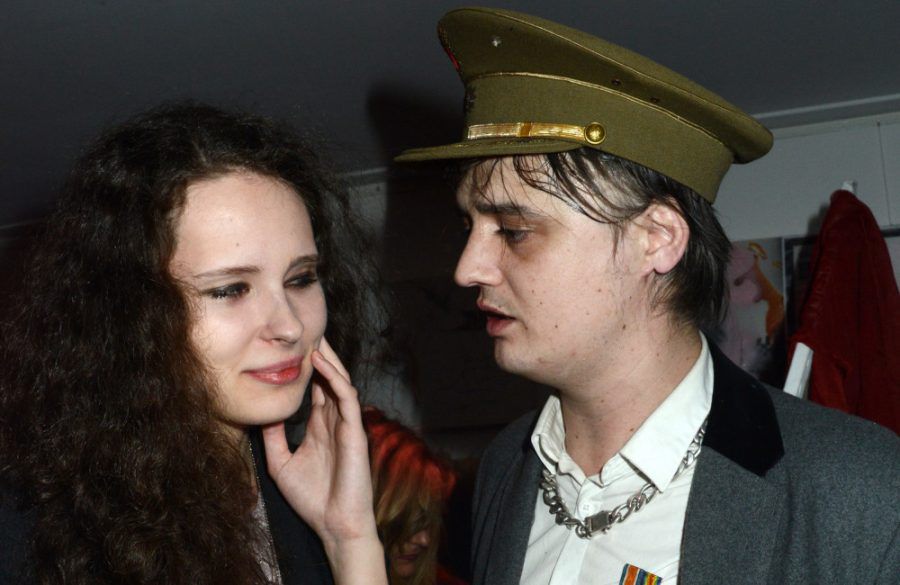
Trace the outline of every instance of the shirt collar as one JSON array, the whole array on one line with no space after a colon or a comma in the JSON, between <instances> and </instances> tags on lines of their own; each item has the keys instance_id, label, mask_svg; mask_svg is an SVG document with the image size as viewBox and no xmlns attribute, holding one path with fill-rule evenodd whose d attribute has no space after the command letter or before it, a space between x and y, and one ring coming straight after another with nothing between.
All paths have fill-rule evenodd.
<instances>
[{"instance_id":1,"label":"shirt collar","mask_svg":"<svg viewBox=\"0 0 900 585\"><path fill-rule=\"evenodd\" d=\"M667 488L694 437L708 415L711 406L713 385L713 365L706 339L701 332L701 353L689 372L668 396L641 425L620 451L620 455L643 474L662 492ZM540 414L531 437L533 448L546 468L552 472L573 475L578 482L584 481L585 475L565 451L565 431L559 398L554 395L549 397Z\"/></svg>"},{"instance_id":2,"label":"shirt collar","mask_svg":"<svg viewBox=\"0 0 900 585\"><path fill-rule=\"evenodd\" d=\"M557 463L560 461L560 457L565 454L565 431L561 411L560 402L557 396L551 395L546 402L537 421L531 437L532 444L538 456L547 469L555 472Z\"/></svg>"},{"instance_id":3,"label":"shirt collar","mask_svg":"<svg viewBox=\"0 0 900 585\"><path fill-rule=\"evenodd\" d=\"M701 332L701 353L689 372L668 396L641 425L620 451L621 455L637 468L662 492L667 488L696 434L708 415L711 406L714 372L707 341Z\"/></svg>"}]
</instances>

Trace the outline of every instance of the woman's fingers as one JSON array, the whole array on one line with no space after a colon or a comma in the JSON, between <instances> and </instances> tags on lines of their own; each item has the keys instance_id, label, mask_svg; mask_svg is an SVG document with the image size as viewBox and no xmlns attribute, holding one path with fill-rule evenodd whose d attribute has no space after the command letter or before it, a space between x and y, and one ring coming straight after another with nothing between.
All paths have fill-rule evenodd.
<instances>
[{"instance_id":1,"label":"woman's fingers","mask_svg":"<svg viewBox=\"0 0 900 585\"><path fill-rule=\"evenodd\" d=\"M334 401L341 416L346 420L355 424L361 424L361 416L356 389L350 383L336 366L324 357L320 352L316 351L312 356L312 364L326 382L330 391L330 396Z\"/></svg>"},{"instance_id":2,"label":"woman's fingers","mask_svg":"<svg viewBox=\"0 0 900 585\"><path fill-rule=\"evenodd\" d=\"M271 475L276 476L278 472L285 465L292 455L287 442L284 423L280 422L265 426L261 429L264 442L268 469Z\"/></svg>"},{"instance_id":3,"label":"woman's fingers","mask_svg":"<svg viewBox=\"0 0 900 585\"><path fill-rule=\"evenodd\" d=\"M323 406L325 403L325 393L322 386L320 382L314 380L311 389L312 393L311 398L311 404L314 406Z\"/></svg>"},{"instance_id":4,"label":"woman's fingers","mask_svg":"<svg viewBox=\"0 0 900 585\"><path fill-rule=\"evenodd\" d=\"M322 338L319 346L319 350L322 354L341 374L347 381L351 381L351 376L331 346L325 338Z\"/></svg>"},{"instance_id":5,"label":"woman's fingers","mask_svg":"<svg viewBox=\"0 0 900 585\"><path fill-rule=\"evenodd\" d=\"M329 361L320 351L314 351L312 355L312 363L317 372L327 381L330 386L332 391L337 394L341 399L355 395L356 391L347 378L336 365Z\"/></svg>"}]
</instances>

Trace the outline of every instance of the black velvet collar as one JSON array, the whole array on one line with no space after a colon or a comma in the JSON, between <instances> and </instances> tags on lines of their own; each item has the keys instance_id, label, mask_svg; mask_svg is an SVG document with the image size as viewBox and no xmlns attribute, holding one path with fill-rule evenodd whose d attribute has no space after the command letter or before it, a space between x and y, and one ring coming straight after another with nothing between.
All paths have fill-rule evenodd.
<instances>
[{"instance_id":1,"label":"black velvet collar","mask_svg":"<svg viewBox=\"0 0 900 585\"><path fill-rule=\"evenodd\" d=\"M714 393L703 447L710 447L737 464L759 476L763 476L785 454L772 400L766 388L757 380L734 364L713 344L709 342L709 348L714 365Z\"/></svg>"},{"instance_id":2,"label":"black velvet collar","mask_svg":"<svg viewBox=\"0 0 900 585\"><path fill-rule=\"evenodd\" d=\"M757 380L729 360L714 343L707 342L714 366L714 390L704 443L704 447L710 447L740 466L759 476L763 476L785 454L772 399L764 386ZM533 453L531 436L541 411L532 412L529 430L522 443L522 451L527 456Z\"/></svg>"}]
</instances>

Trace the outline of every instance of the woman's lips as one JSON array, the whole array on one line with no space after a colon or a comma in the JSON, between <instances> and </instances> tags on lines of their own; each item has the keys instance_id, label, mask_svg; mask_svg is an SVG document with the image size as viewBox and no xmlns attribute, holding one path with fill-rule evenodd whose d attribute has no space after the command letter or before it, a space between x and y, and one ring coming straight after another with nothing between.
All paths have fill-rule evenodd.
<instances>
[{"instance_id":1,"label":"woman's lips","mask_svg":"<svg viewBox=\"0 0 900 585\"><path fill-rule=\"evenodd\" d=\"M403 555L397 555L397 560L409 563L413 563L417 560L421 553L420 551L416 553L409 554Z\"/></svg>"},{"instance_id":2,"label":"woman's lips","mask_svg":"<svg viewBox=\"0 0 900 585\"><path fill-rule=\"evenodd\" d=\"M278 385L282 385L292 383L298 379L302 370L302 357L298 357L263 368L252 370L247 370L246 373L252 377L267 384Z\"/></svg>"}]
</instances>

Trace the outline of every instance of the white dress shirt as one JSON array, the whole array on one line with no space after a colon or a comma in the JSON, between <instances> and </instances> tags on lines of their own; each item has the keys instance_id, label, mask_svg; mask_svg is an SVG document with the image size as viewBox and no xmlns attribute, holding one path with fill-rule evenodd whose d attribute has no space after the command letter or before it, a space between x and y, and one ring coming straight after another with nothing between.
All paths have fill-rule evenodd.
<instances>
[{"instance_id":1,"label":"white dress shirt","mask_svg":"<svg viewBox=\"0 0 900 585\"><path fill-rule=\"evenodd\" d=\"M539 491L521 579L521 585L618 585L626 563L661 577L663 585L675 585L677 581L682 532L694 466L673 478L693 439L710 412L713 384L713 367L706 340L701 334L702 347L700 355L688 374L637 430L620 451L609 460L599 472L588 477L565 451L565 430L558 397L551 396L545 404L532 435L532 444L545 467L557 476L559 494L571 514L581 520L602 510L610 510L623 503L650 481L659 491L650 503L621 523L614 524L607 533L598 533L588 540L579 538L574 531L556 523Z\"/></svg>"}]
</instances>

